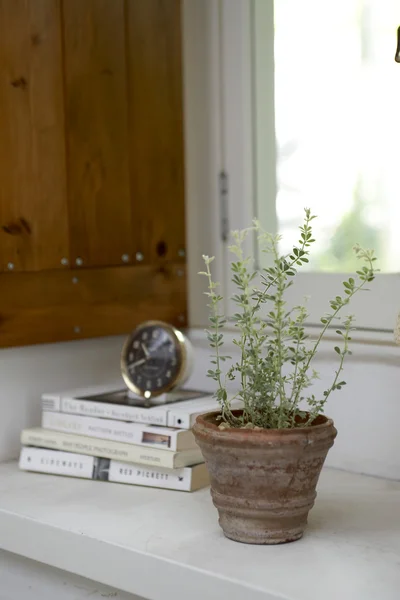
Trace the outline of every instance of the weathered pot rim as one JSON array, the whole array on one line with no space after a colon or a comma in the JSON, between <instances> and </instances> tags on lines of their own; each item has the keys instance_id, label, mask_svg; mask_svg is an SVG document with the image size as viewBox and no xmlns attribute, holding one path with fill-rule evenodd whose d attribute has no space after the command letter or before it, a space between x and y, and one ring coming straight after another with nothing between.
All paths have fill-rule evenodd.
<instances>
[{"instance_id":1,"label":"weathered pot rim","mask_svg":"<svg viewBox=\"0 0 400 600\"><path fill-rule=\"evenodd\" d=\"M275 429L257 429L231 428L221 429L214 423L210 422L211 419L214 419L221 414L221 411L212 411L197 416L194 428L198 427L202 427L206 429L211 430L210 433L221 435L224 438L238 435L251 437L256 436L270 437L279 436L303 435L307 436L311 433L316 433L332 427L334 423L332 419L322 414L318 415L317 419L322 419L323 422L306 427L287 428ZM233 414L240 414L242 410L232 410Z\"/></svg>"}]
</instances>

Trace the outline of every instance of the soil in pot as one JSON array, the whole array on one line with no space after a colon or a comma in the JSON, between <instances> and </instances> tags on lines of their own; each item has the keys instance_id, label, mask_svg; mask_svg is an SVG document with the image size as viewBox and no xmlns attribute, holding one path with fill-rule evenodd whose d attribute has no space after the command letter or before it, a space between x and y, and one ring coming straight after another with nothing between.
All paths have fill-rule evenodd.
<instances>
[{"instance_id":1,"label":"soil in pot","mask_svg":"<svg viewBox=\"0 0 400 600\"><path fill-rule=\"evenodd\" d=\"M332 420L322 415L318 417L310 427L275 430L263 429L259 430L230 428L222 430L218 428L218 411L199 416L193 429L197 442L201 449L210 474L212 499L219 513L219 522L226 537L237 541L256 544L276 544L294 541L302 537L307 523L308 514L314 503L319 475L329 449L333 444L337 433Z\"/></svg>"}]
</instances>

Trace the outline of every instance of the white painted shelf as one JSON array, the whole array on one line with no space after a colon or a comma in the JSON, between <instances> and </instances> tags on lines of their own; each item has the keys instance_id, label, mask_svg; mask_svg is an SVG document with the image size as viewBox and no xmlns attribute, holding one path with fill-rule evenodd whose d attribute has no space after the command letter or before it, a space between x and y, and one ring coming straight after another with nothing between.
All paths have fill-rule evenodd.
<instances>
[{"instance_id":1,"label":"white painted shelf","mask_svg":"<svg viewBox=\"0 0 400 600\"><path fill-rule=\"evenodd\" d=\"M274 547L242 545L225 539L217 523L217 514L211 503L208 489L192 494L19 472L15 463L0 465L0 548L152 600L377 600L398 600L400 592L400 483L327 469L322 472L316 505L311 512L306 536L298 542Z\"/></svg>"}]
</instances>

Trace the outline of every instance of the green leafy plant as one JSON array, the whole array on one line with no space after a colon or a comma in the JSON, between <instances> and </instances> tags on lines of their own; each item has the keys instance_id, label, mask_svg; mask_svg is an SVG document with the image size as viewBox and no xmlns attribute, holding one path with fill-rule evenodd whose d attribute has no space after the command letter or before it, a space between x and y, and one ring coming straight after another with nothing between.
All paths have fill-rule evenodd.
<instances>
[{"instance_id":1,"label":"green leafy plant","mask_svg":"<svg viewBox=\"0 0 400 600\"><path fill-rule=\"evenodd\" d=\"M354 276L344 281L342 292L330 301L330 312L321 317L321 329L317 338L311 342L305 332L305 325L308 314L306 304L288 308L286 298L286 292L293 283L297 268L308 262L309 249L313 242L311 221L315 218L309 209L305 209L305 218L300 228L300 240L288 255L280 255L278 246L280 238L264 231L256 220L252 228L233 232L234 244L229 248L236 259L231 263L232 280L238 291L231 297L238 310L233 317L234 324L240 335L232 341L240 349L240 359L232 363L223 371L223 363L233 360L223 353L224 336L223 329L227 321L221 309L223 298L218 292L219 284L213 281L210 266L215 257L203 256L206 270L199 274L207 276L210 314L210 328L206 331L210 346L214 350L211 359L212 367L206 374L217 382L216 396L221 408L222 427L288 428L309 426L323 410L327 400L333 391L339 390L346 384L341 378L345 357L350 354L349 345L354 317L350 315L345 317L336 332L340 340L333 350L337 353L338 365L331 384L319 398L309 391L318 375L312 364L324 335L355 295L373 280L376 272L374 252L355 245L354 251L363 264ZM243 243L250 232L256 232L263 252L270 255L272 265L258 273L254 270L252 258L244 255ZM231 411L231 399L227 392L227 381L240 380L240 389L234 397L243 401L243 411L239 416ZM305 404L306 410L299 408Z\"/></svg>"}]
</instances>

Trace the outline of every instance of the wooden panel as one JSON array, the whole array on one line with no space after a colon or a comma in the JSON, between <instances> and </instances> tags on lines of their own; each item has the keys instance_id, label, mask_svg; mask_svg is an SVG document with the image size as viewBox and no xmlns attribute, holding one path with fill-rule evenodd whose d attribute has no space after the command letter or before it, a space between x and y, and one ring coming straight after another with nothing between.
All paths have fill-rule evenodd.
<instances>
[{"instance_id":1,"label":"wooden panel","mask_svg":"<svg viewBox=\"0 0 400 600\"><path fill-rule=\"evenodd\" d=\"M127 0L128 64L131 180L134 220L141 225L135 237L135 250L143 253L146 261L154 261L165 251L168 258L174 260L185 244L184 233L184 207L182 93L181 50L181 8L179 0Z\"/></svg>"},{"instance_id":2,"label":"wooden panel","mask_svg":"<svg viewBox=\"0 0 400 600\"><path fill-rule=\"evenodd\" d=\"M172 264L163 267L149 266L134 267L130 266L94 269L83 269L79 272L57 271L37 273L6 273L0 275L0 347L37 343L42 343L126 333L143 320L152 318L161 319L182 327L186 321L186 302L185 277L181 265Z\"/></svg>"},{"instance_id":3,"label":"wooden panel","mask_svg":"<svg viewBox=\"0 0 400 600\"><path fill-rule=\"evenodd\" d=\"M10 262L16 270L35 270L61 267L61 257L68 257L68 230L65 173L65 142L63 132L63 109L61 55L60 7L58 0L0 0L0 252L0 270L4 270Z\"/></svg>"},{"instance_id":4,"label":"wooden panel","mask_svg":"<svg viewBox=\"0 0 400 600\"><path fill-rule=\"evenodd\" d=\"M125 21L123 0L64 0L63 5L66 118L68 149L68 183L71 253L73 263L79 257L83 260L83 264L89 266L120 264L122 255L126 254L132 257L132 224L129 182L127 99L125 49Z\"/></svg>"}]
</instances>

